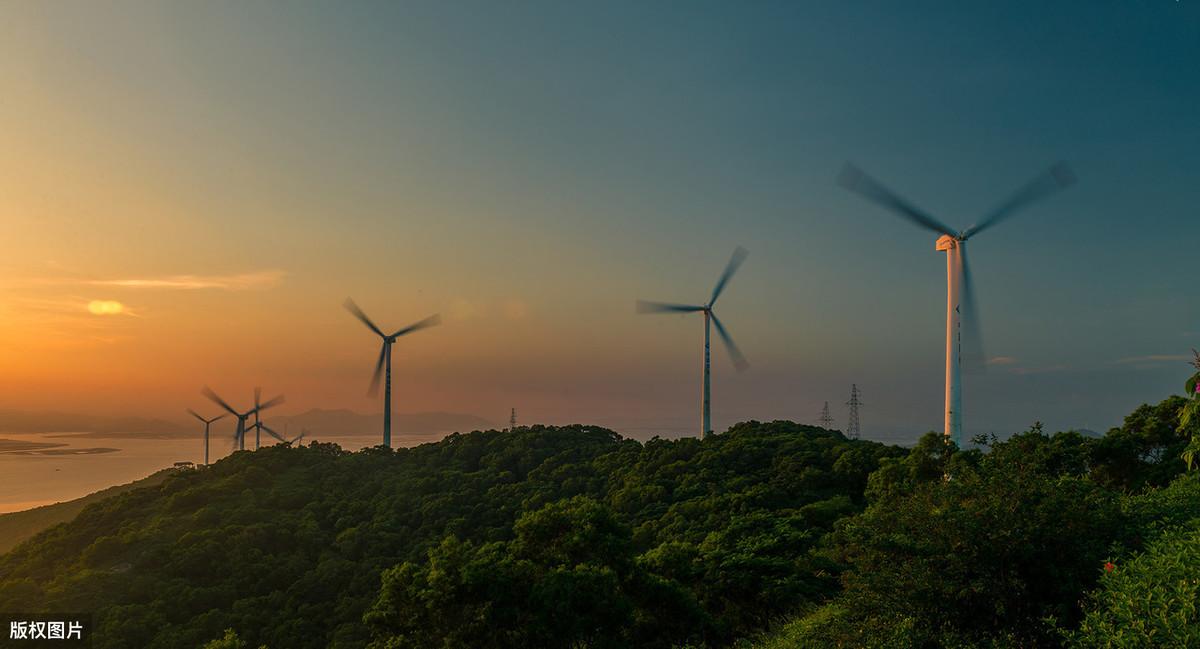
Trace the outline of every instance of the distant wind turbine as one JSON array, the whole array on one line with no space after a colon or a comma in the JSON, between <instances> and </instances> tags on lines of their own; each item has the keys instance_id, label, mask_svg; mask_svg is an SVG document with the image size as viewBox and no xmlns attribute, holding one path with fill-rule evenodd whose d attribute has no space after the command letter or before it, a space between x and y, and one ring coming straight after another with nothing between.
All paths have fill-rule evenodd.
<instances>
[{"instance_id":1,"label":"distant wind turbine","mask_svg":"<svg viewBox=\"0 0 1200 649\"><path fill-rule=\"evenodd\" d=\"M254 416L254 423L246 427L247 431L250 429L255 429L255 450L260 449L261 435L262 428L260 418L260 411L263 409L260 403L261 399L261 388L256 387L254 393L254 398L255 408L253 412Z\"/></svg>"},{"instance_id":2,"label":"distant wind turbine","mask_svg":"<svg viewBox=\"0 0 1200 649\"><path fill-rule=\"evenodd\" d=\"M206 386L201 393L223 408L237 419L235 434L235 441L239 450L244 450L245 442L246 421L249 417L267 409L283 403L284 399L283 395L278 396L265 403L259 403L260 391L256 388L255 407L243 413L237 411L213 391Z\"/></svg>"},{"instance_id":3,"label":"distant wind turbine","mask_svg":"<svg viewBox=\"0 0 1200 649\"><path fill-rule=\"evenodd\" d=\"M192 409L186 410L195 417L204 423L204 466L209 465L209 451L210 429L210 425L226 416L223 414L210 419L205 418Z\"/></svg>"},{"instance_id":4,"label":"distant wind turbine","mask_svg":"<svg viewBox=\"0 0 1200 649\"><path fill-rule=\"evenodd\" d=\"M1066 164L1060 162L1027 183L976 224L957 232L927 213L917 208L853 165L847 164L839 176L839 183L844 187L897 214L915 224L940 235L935 244L935 250L947 252L947 301L944 435L957 444L962 445L961 371L963 351L962 321L967 321L968 364L983 367L982 344L975 304L972 278L967 260L965 243L973 236L1013 216L1017 211L1074 183L1075 176Z\"/></svg>"},{"instance_id":5,"label":"distant wind turbine","mask_svg":"<svg viewBox=\"0 0 1200 649\"><path fill-rule=\"evenodd\" d=\"M441 323L440 315L436 314L409 326L401 329L390 335L384 334L382 330L374 324L352 299L348 298L344 304L345 308L382 339L382 346L369 389L367 394L374 396L378 391L380 376L386 365L386 375L384 401L383 445L391 448L391 369L392 365L391 356L392 344L400 337Z\"/></svg>"},{"instance_id":6,"label":"distant wind turbine","mask_svg":"<svg viewBox=\"0 0 1200 649\"><path fill-rule=\"evenodd\" d=\"M712 309L730 279L747 257L748 252L739 246L735 250L723 273L718 280L707 303L703 305L687 305L637 300L636 311L643 314L654 313L688 313L703 312L705 326L702 395L701 438L707 438L712 434L710 412L710 322L715 325L718 333L724 343L737 370L743 372L749 365Z\"/></svg>"}]
</instances>

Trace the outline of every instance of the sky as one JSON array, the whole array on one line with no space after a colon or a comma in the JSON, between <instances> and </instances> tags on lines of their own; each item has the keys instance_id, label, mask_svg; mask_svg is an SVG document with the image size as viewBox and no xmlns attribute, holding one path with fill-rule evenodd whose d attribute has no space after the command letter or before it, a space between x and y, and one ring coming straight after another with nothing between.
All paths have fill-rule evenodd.
<instances>
[{"instance_id":1,"label":"sky","mask_svg":"<svg viewBox=\"0 0 1200 649\"><path fill-rule=\"evenodd\" d=\"M946 275L935 237L841 189L834 178L850 160L952 226L964 228L1053 161L1068 161L1079 183L971 241L971 256L989 371L964 378L965 431L1009 434L1040 420L1050 429L1114 427L1135 407L1181 391L1191 347L1200 347L1200 305L1195 298L1198 173L1200 169L1200 4L1191 0L1124 0L1109 2L504 3L5 2L0 9L0 407L181 418L185 408L211 409L199 392L207 384L240 407L256 385L289 398L281 413L320 408L382 409L366 392L378 341L340 306L349 296L389 332L438 312L444 325L403 338L394 349L395 410L471 412L502 424L514 406L522 423L596 423L636 436L692 434L698 427L703 325L699 316L636 316L634 299L703 302L736 245L751 253L715 309L751 363L741 374L717 347L713 349L713 417L717 431L738 421L784 418L814 423L825 400L841 425L852 382L862 389L863 436L896 440L941 428Z\"/></svg>"}]
</instances>

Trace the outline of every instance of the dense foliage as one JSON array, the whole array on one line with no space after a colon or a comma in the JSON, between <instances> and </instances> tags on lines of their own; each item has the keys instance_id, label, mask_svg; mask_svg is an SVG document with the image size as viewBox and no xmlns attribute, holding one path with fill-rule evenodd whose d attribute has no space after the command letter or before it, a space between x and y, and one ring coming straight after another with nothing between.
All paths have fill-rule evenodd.
<instances>
[{"instance_id":1,"label":"dense foliage","mask_svg":"<svg viewBox=\"0 0 1200 649\"><path fill-rule=\"evenodd\" d=\"M1071 432L1045 435L1039 426L1005 440L976 439L982 449L960 450L930 433L903 459L885 459L865 492L870 503L863 513L840 520L822 545L824 554L845 568L839 595L787 624L759 646L766 648L797 646L862 647L1058 647L1067 639L1079 646L1155 646L1161 637L1183 638L1194 618L1194 598L1188 611L1157 596L1195 596L1193 570L1177 571L1158 592L1154 583L1195 551L1194 536L1162 535L1162 530L1200 524L1200 481L1185 472L1179 456L1192 431L1177 424L1184 399L1172 397L1155 406L1143 405L1103 438L1090 438ZM1105 644L1103 637L1124 619L1157 614L1161 623L1127 628L1121 644ZM1153 592L1156 596L1136 607L1128 602ZM1145 551L1126 568L1123 562ZM1193 646L1182 641L1169 646Z\"/></svg>"},{"instance_id":2,"label":"dense foliage","mask_svg":"<svg viewBox=\"0 0 1200 649\"><path fill-rule=\"evenodd\" d=\"M909 450L845 438L835 432L784 422L740 424L713 439L632 441L595 426L536 427L458 435L412 449L345 452L330 443L238 453L207 469L187 472L87 507L73 522L48 530L0 558L0 610L95 612L97 649L156 647L434 647L661 648L729 646L793 617L760 642L760 647L1122 647L1195 644L1200 478L1181 458L1200 421L1183 416L1191 401L1175 397L1140 407L1101 439L1070 432L1046 435L1040 425L1004 440L981 438L962 450L931 433Z\"/></svg>"},{"instance_id":3,"label":"dense foliage","mask_svg":"<svg viewBox=\"0 0 1200 649\"><path fill-rule=\"evenodd\" d=\"M238 453L213 465L88 507L73 522L50 529L0 558L0 610L95 611L97 648L198 647L215 639L227 646L274 647L524 647L725 645L837 590L837 563L812 551L838 519L862 510L867 477L886 458L903 456L906 451L788 422L749 422L711 439L655 440L642 444L596 427L536 427L456 435L412 449L370 449L350 454L330 443Z\"/></svg>"}]
</instances>

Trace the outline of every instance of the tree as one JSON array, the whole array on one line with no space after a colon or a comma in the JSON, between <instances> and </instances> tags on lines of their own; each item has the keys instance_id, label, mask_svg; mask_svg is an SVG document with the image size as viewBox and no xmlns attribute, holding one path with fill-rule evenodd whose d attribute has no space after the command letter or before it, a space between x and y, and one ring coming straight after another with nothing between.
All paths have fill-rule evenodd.
<instances>
[{"instance_id":1,"label":"tree","mask_svg":"<svg viewBox=\"0 0 1200 649\"><path fill-rule=\"evenodd\" d=\"M1075 475L1078 439L1053 439L1033 430L1008 442L994 443L989 453L938 450L942 441L927 435L905 460L888 463L871 478L873 499L865 513L840 521L831 541L830 553L850 568L843 576L844 592L818 627L828 645L885 646L896 643L913 646L985 646L994 642L1027 646L1054 645L1054 635L1043 619L1077 620L1079 594L1096 581L1096 568L1122 529L1122 516L1116 496L1082 476Z\"/></svg>"}]
</instances>

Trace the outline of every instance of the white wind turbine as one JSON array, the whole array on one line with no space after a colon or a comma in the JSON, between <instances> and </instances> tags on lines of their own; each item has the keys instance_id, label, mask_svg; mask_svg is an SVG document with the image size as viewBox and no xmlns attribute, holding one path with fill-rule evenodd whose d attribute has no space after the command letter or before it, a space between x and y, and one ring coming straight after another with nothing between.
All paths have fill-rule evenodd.
<instances>
[{"instance_id":1,"label":"white wind turbine","mask_svg":"<svg viewBox=\"0 0 1200 649\"><path fill-rule=\"evenodd\" d=\"M847 164L838 178L841 185L894 212L915 224L940 235L935 244L935 250L947 252L947 297L944 435L958 445L962 444L961 372L963 349L962 321L966 320L968 344L973 351L967 362L982 367L982 349L970 270L967 260L965 243L968 239L1010 217L1019 210L1074 183L1075 177L1069 168L1060 162L1027 183L976 224L958 232L911 204L853 165Z\"/></svg>"}]
</instances>

